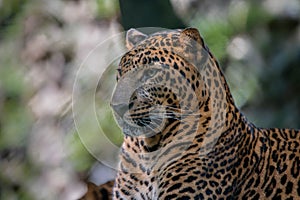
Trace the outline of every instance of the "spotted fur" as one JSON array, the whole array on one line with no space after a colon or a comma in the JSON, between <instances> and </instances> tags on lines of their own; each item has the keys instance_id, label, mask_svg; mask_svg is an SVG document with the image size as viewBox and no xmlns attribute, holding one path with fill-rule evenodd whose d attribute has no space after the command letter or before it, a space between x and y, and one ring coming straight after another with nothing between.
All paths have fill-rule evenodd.
<instances>
[{"instance_id":1,"label":"spotted fur","mask_svg":"<svg viewBox=\"0 0 300 200\"><path fill-rule=\"evenodd\" d=\"M112 198L112 190L114 183L114 181L109 181L105 183L99 186L98 186L93 183L89 182L87 185L87 191L85 195L78 200L111 200Z\"/></svg>"},{"instance_id":2,"label":"spotted fur","mask_svg":"<svg viewBox=\"0 0 300 200\"><path fill-rule=\"evenodd\" d=\"M247 120L245 116L236 107L225 78L217 62L205 44L197 29L190 28L183 30L164 31L150 35L146 35L134 29L129 30L127 34L127 46L129 50L121 59L118 72L118 83L111 102L116 118L124 133L124 140L121 151L120 163L113 191L113 199L263 199L300 199L300 134L299 130L273 128L269 129L259 128Z\"/></svg>"}]
</instances>

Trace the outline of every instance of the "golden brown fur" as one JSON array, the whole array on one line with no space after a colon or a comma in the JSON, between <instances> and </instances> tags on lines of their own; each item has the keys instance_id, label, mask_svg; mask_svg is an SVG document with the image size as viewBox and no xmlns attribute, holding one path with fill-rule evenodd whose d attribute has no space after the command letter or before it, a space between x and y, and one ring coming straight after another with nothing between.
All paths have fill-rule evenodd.
<instances>
[{"instance_id":1,"label":"golden brown fur","mask_svg":"<svg viewBox=\"0 0 300 200\"><path fill-rule=\"evenodd\" d=\"M127 35L127 46L129 50L121 59L118 77L118 85L112 99L112 105L117 119L124 133L120 164L113 191L113 199L300 199L300 134L299 130L283 129L266 129L258 128L246 119L235 105L224 76L216 60L205 45L197 29L189 28L184 30L161 32L148 36L134 30L130 30Z\"/></svg>"}]
</instances>

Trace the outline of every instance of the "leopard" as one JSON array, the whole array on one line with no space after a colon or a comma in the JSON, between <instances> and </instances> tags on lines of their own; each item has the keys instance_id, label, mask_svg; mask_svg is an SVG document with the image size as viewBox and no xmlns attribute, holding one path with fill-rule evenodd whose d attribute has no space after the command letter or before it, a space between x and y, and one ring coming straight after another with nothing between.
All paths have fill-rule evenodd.
<instances>
[{"instance_id":1,"label":"leopard","mask_svg":"<svg viewBox=\"0 0 300 200\"><path fill-rule=\"evenodd\" d=\"M77 200L112 200L112 191L114 184L114 180L110 180L98 186L95 184L91 182L88 182L86 183L87 187L87 192L79 199Z\"/></svg>"},{"instance_id":2,"label":"leopard","mask_svg":"<svg viewBox=\"0 0 300 200\"><path fill-rule=\"evenodd\" d=\"M280 128L262 128L249 121L236 105L223 72L216 59L207 46L197 28L185 28L187 29L164 30L149 34L144 33L136 29L127 30L126 41L126 46L128 50L121 59L117 72L117 83L111 101L111 105L115 118L123 132L124 139L120 152L120 159L116 178L111 189L113 199L133 199L137 200L162 199L166 200L173 199L270 199L300 199L300 130Z\"/></svg>"}]
</instances>

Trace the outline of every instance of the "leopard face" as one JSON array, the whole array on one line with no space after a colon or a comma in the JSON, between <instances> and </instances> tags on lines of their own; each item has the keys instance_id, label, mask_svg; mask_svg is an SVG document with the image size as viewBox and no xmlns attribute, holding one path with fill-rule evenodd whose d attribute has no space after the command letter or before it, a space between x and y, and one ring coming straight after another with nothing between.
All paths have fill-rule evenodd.
<instances>
[{"instance_id":1,"label":"leopard face","mask_svg":"<svg viewBox=\"0 0 300 200\"><path fill-rule=\"evenodd\" d=\"M121 98L123 102L116 104L112 104L115 112L115 115L125 134L132 136L141 136L150 137L163 131L169 122L167 121L174 119L181 120L184 116L194 114L195 116L198 111L198 101L195 92L195 85L200 85L199 81L194 83L190 83L189 80L168 64L156 63L151 63L146 66L139 67L132 72L128 72L125 76L125 78L121 77L119 80L119 84L116 89L115 94L122 94L119 90L126 91L126 98L115 95L114 96L113 102L120 101ZM177 82L182 84L179 87L173 87ZM196 69L194 74L197 74Z\"/></svg>"}]
</instances>

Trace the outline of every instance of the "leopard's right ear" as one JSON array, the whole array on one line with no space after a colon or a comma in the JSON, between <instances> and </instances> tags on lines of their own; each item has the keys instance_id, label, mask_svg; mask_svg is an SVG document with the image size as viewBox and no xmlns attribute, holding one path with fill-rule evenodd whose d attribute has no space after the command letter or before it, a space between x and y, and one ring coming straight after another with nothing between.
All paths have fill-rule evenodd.
<instances>
[{"instance_id":1,"label":"leopard's right ear","mask_svg":"<svg viewBox=\"0 0 300 200\"><path fill-rule=\"evenodd\" d=\"M132 49L133 47L148 37L147 35L137 30L132 28L133 29L129 29L126 34L126 46L128 50Z\"/></svg>"}]
</instances>

